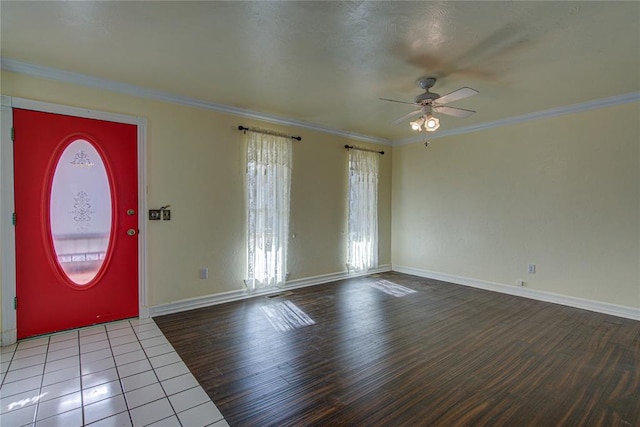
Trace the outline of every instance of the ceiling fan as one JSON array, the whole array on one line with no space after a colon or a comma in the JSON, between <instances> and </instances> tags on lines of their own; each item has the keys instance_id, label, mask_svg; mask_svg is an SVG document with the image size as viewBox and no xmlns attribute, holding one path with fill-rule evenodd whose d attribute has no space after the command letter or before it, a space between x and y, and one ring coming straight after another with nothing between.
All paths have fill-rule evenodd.
<instances>
[{"instance_id":1,"label":"ceiling fan","mask_svg":"<svg viewBox=\"0 0 640 427\"><path fill-rule=\"evenodd\" d=\"M409 102L401 101L385 98L378 98L381 100L413 105L420 108L403 116L393 122L395 124L399 124L404 121L412 118L417 117L414 121L410 122L412 129L418 131L424 130L430 132L437 130L440 126L439 121L432 113L440 113L459 118L465 118L471 116L476 111L455 107L451 107L444 104L446 104L478 94L480 92L468 87L464 87L443 96L429 91L436 83L436 77L429 77L427 78L421 78L418 82L419 87L422 88L425 92L415 97L414 102Z\"/></svg>"}]
</instances>

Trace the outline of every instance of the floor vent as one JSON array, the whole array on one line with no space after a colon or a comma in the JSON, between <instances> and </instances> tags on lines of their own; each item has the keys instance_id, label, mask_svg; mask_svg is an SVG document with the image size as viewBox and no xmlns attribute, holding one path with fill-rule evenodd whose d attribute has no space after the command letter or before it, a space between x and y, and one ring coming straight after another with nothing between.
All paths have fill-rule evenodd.
<instances>
[{"instance_id":1,"label":"floor vent","mask_svg":"<svg viewBox=\"0 0 640 427\"><path fill-rule=\"evenodd\" d=\"M279 298L287 296L293 295L293 292L289 291L285 291L280 293L268 295L265 297L268 299L272 299Z\"/></svg>"}]
</instances>

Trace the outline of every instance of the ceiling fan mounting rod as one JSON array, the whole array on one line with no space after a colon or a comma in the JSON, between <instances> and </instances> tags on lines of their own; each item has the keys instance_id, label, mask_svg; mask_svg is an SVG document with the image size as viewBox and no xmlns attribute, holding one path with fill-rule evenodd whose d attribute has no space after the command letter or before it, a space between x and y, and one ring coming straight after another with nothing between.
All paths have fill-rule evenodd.
<instances>
[{"instance_id":1,"label":"ceiling fan mounting rod","mask_svg":"<svg viewBox=\"0 0 640 427\"><path fill-rule=\"evenodd\" d=\"M430 92L429 90L436 82L436 77L424 77L418 80L418 84L425 92L419 95L414 98L414 103L419 104L423 106L429 105L435 100L441 96L439 94Z\"/></svg>"}]
</instances>

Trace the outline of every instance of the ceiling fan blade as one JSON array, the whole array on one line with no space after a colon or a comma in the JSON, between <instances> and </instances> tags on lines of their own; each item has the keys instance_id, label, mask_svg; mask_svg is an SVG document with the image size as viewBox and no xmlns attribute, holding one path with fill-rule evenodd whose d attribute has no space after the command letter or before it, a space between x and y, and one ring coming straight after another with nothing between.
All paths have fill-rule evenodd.
<instances>
[{"instance_id":1,"label":"ceiling fan blade","mask_svg":"<svg viewBox=\"0 0 640 427\"><path fill-rule=\"evenodd\" d=\"M381 100L393 102L405 104L414 105L420 105L412 102L408 102L396 100L385 98L379 98L379 100Z\"/></svg>"},{"instance_id":2,"label":"ceiling fan blade","mask_svg":"<svg viewBox=\"0 0 640 427\"><path fill-rule=\"evenodd\" d=\"M394 120L392 123L396 125L401 123L411 118L419 115L422 114L422 110L415 110L417 111L413 111L403 116L398 119Z\"/></svg>"},{"instance_id":3,"label":"ceiling fan blade","mask_svg":"<svg viewBox=\"0 0 640 427\"><path fill-rule=\"evenodd\" d=\"M474 114L476 111L459 108L446 106L434 106L433 108L437 113L441 113L447 115L459 118L466 118Z\"/></svg>"},{"instance_id":4,"label":"ceiling fan blade","mask_svg":"<svg viewBox=\"0 0 640 427\"><path fill-rule=\"evenodd\" d=\"M435 101L440 104L444 104L452 102L472 96L480 93L474 89L468 87L464 87L450 93L440 97Z\"/></svg>"}]
</instances>

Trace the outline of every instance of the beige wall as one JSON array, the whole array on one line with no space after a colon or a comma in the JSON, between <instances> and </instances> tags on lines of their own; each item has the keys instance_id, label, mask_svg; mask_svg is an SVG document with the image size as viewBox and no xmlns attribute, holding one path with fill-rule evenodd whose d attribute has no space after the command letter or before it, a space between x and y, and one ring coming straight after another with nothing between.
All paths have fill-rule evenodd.
<instances>
[{"instance_id":1,"label":"beige wall","mask_svg":"<svg viewBox=\"0 0 640 427\"><path fill-rule=\"evenodd\" d=\"M517 279L523 279L531 289L631 307L640 308L640 104L634 103L433 140L427 149L421 144L394 147L392 215L393 265L515 286ZM536 274L527 274L528 263L537 264Z\"/></svg>"},{"instance_id":2,"label":"beige wall","mask_svg":"<svg viewBox=\"0 0 640 427\"><path fill-rule=\"evenodd\" d=\"M433 140L429 148L416 144L384 149L386 154L381 157L380 202L380 262L510 285L523 278L531 289L640 308L640 105L636 103ZM148 222L149 306L242 289L245 269L244 146L237 124L261 126L303 136L303 142L294 146L289 270L292 280L345 271L346 254L346 143L364 146L368 144L307 130L272 125L224 114L3 72L1 94L147 118L148 207L172 205L172 221ZM210 279L199 280L199 268L209 267ZM526 273L529 262L538 265L535 276Z\"/></svg>"},{"instance_id":3,"label":"beige wall","mask_svg":"<svg viewBox=\"0 0 640 427\"><path fill-rule=\"evenodd\" d=\"M145 117L147 121L148 203L150 209L171 204L172 221L148 221L149 305L157 305L194 297L244 289L246 228L244 147L242 134L236 129L239 124L264 127L302 136L304 141L294 144L294 162L292 176L291 232L289 270L291 280L346 271L346 219L347 153L344 144L371 145L314 131L278 126L211 111L137 98L125 95L2 72L2 94L78 107ZM379 197L380 264L390 264L391 220L391 152L381 157ZM200 267L209 267L209 280L198 279ZM377 146L387 151L391 147Z\"/></svg>"}]
</instances>

